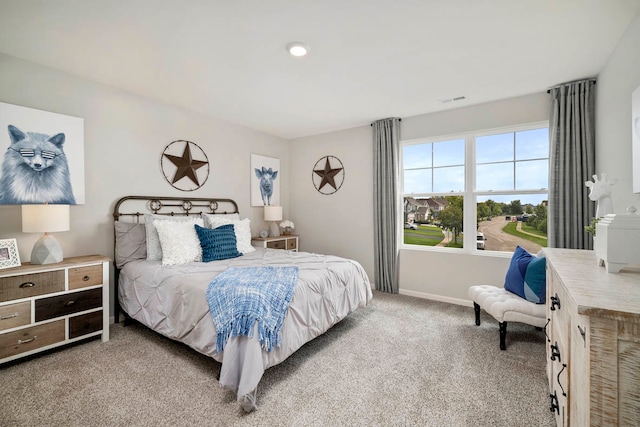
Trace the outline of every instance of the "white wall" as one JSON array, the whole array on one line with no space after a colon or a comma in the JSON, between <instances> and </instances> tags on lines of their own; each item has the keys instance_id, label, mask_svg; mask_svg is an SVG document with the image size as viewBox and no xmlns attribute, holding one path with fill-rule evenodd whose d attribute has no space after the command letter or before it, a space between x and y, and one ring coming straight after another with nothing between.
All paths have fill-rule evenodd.
<instances>
[{"instance_id":1,"label":"white wall","mask_svg":"<svg viewBox=\"0 0 640 427\"><path fill-rule=\"evenodd\" d=\"M454 251L436 252L426 250L400 249L400 287L402 293L455 303L463 303L469 299L467 294L470 284L488 284L503 285L504 277L510 261L510 254L461 254ZM549 120L549 96L544 92L535 94L436 113L403 119L402 124L402 139L406 140L459 133L469 131L490 129Z\"/></svg>"},{"instance_id":2,"label":"white wall","mask_svg":"<svg viewBox=\"0 0 640 427\"><path fill-rule=\"evenodd\" d=\"M291 180L291 218L296 225L295 233L300 234L300 248L305 251L334 254L354 259L361 263L372 281L374 273L373 260L373 169L372 132L369 126L341 131L302 138L292 141L291 148ZM312 171L316 162L326 155L331 155L340 159L345 169L345 178L342 186L335 194L323 195L316 190L312 181Z\"/></svg>"},{"instance_id":3,"label":"white wall","mask_svg":"<svg viewBox=\"0 0 640 427\"><path fill-rule=\"evenodd\" d=\"M599 75L596 86L597 92L596 125L596 169L598 173L606 172L609 177L617 177L621 180L613 188L612 197L614 205L614 213L623 215L631 204L640 210L640 195L633 194L632 185L632 164L631 145L632 141L631 124L631 93L640 86L640 14L638 14L618 44L605 67Z\"/></svg>"},{"instance_id":4,"label":"white wall","mask_svg":"<svg viewBox=\"0 0 640 427\"><path fill-rule=\"evenodd\" d=\"M365 127L311 137L293 141L291 156L295 161L292 185L292 213L297 217L306 250L319 251L333 251L358 260L365 265L369 276L373 281L373 250L372 215L362 208L372 205L372 156L371 129ZM632 193L631 137L631 94L640 84L640 15L638 15L621 40L597 80L596 113L596 170L621 178L613 193L615 213L622 213L632 204L640 208L640 196ZM400 249L400 293L459 303L468 303L468 285L487 283L502 284L509 261L509 255L469 254ZM548 120L549 116L549 98L545 92L532 95L403 119L401 125L401 138L406 140ZM337 194L347 202L342 207L336 198L325 200L315 194L309 176L312 166L319 157L328 154L345 157L346 181L357 180L358 184L344 187ZM333 225L357 217L361 228ZM343 216L335 217L340 208L345 210Z\"/></svg>"},{"instance_id":5,"label":"white wall","mask_svg":"<svg viewBox=\"0 0 640 427\"><path fill-rule=\"evenodd\" d=\"M113 243L111 210L116 199L127 194L185 195L167 184L159 171L159 156L165 145L178 138L196 142L205 150L211 163L211 175L206 184L192 195L235 198L242 214L251 218L254 233L264 226L261 208L251 208L249 198L250 152L281 158L281 191L285 217L294 220L302 250L340 255L358 260L373 281L373 177L371 128L367 126L288 141L259 132L203 116L0 54L0 101L85 118L85 155L86 205L71 207L72 230L58 235L67 256L95 253L112 256ZM631 93L640 83L640 17L636 17L598 78L597 88L596 133L597 169L622 178L614 191L614 209L621 214L630 203L640 207L639 197L631 191ZM400 286L403 293L455 302L466 302L468 285L480 283L502 283L510 258L486 254L462 254L402 249L400 253ZM402 139L413 139L548 120L549 101L546 92L532 95L402 119L401 130ZM311 175L314 164L324 155L333 155L341 159L345 167L345 181L339 192L323 196L314 189ZM31 247L39 236L21 233L20 208L16 206L0 206L0 238L18 237L21 258L28 260Z\"/></svg>"},{"instance_id":6,"label":"white wall","mask_svg":"<svg viewBox=\"0 0 640 427\"><path fill-rule=\"evenodd\" d=\"M373 164L372 132L369 125L352 129L293 140L291 147L292 168L291 197L292 203L291 214L301 238L302 250L333 253L355 259L363 265L371 280L374 281L373 226ZM457 253L402 249L400 253L400 287L402 293L461 303L467 302L467 289L471 284L490 283L502 284L509 261L508 256L482 254L464 255ZM549 102L546 92L532 95L403 119L401 123L401 139L413 139L548 120ZM316 192L311 181L311 171L316 161L324 155L334 155L342 160L346 170L344 186L334 195L326 196Z\"/></svg>"},{"instance_id":7,"label":"white wall","mask_svg":"<svg viewBox=\"0 0 640 427\"><path fill-rule=\"evenodd\" d=\"M35 64L0 54L0 101L13 104L84 118L85 136L85 168L86 204L71 207L71 231L55 233L63 248L65 257L77 255L94 254L113 256L113 226L112 209L116 200L125 195L192 196L232 198L238 203L241 215L251 219L254 235L261 228L265 228L262 208L250 208L250 153L256 153L281 159L281 200L286 216L289 204L289 142L277 137L160 103ZM194 141L206 152L210 163L210 176L202 188L188 193L175 189L166 182L160 170L160 156L166 144L179 139ZM0 206L0 238L17 238L21 261L29 261L31 249L39 235L21 233L21 206Z\"/></svg>"}]
</instances>

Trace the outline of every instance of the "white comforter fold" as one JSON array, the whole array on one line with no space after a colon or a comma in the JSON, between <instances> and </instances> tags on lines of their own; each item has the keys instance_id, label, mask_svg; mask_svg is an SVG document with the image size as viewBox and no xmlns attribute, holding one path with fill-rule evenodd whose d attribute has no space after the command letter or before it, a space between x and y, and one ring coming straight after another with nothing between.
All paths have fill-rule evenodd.
<instances>
[{"instance_id":1,"label":"white comforter fold","mask_svg":"<svg viewBox=\"0 0 640 427\"><path fill-rule=\"evenodd\" d=\"M357 308L366 306L372 297L369 280L362 266L355 261L334 256L258 248L256 251L230 260L172 266L162 266L160 261L133 261L124 266L120 274L119 301L125 312L131 317L165 336L184 343L222 363L220 378L220 386L237 393L238 400L247 412L255 408L255 390L265 369L280 363L307 342L323 333ZM269 352L262 350L256 333L252 339L244 336L230 338L223 353L216 354L216 330L210 314L206 298L206 289L214 277L230 266L258 266L263 265L294 265L299 267L299 280L282 328L282 345Z\"/></svg>"}]
</instances>

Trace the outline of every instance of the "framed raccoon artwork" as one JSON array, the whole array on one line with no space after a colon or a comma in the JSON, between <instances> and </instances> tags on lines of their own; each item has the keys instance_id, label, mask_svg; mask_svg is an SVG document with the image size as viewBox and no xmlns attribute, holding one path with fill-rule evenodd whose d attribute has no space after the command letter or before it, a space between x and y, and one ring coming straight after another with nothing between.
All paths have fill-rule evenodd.
<instances>
[{"instance_id":1,"label":"framed raccoon artwork","mask_svg":"<svg viewBox=\"0 0 640 427\"><path fill-rule=\"evenodd\" d=\"M0 102L0 155L2 156L0 164L0 205L19 204L85 204L84 163L84 119Z\"/></svg>"}]
</instances>

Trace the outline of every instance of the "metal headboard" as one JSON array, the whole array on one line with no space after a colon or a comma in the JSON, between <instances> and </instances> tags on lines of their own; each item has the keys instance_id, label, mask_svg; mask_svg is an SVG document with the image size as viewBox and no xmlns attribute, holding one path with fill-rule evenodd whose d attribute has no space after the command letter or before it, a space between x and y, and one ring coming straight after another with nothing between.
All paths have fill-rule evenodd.
<instances>
[{"instance_id":1,"label":"metal headboard","mask_svg":"<svg viewBox=\"0 0 640 427\"><path fill-rule=\"evenodd\" d=\"M137 223L140 221L140 217L150 213L154 214L174 216L180 216L201 215L202 213L217 214L229 214L238 213L238 207L236 202L231 199L207 198L183 197L130 196L125 196L117 201L114 208L113 215L115 221L119 220L123 217L135 217ZM126 210L120 209L123 205L132 206ZM138 209L134 213L133 209ZM141 213L139 209L144 210Z\"/></svg>"},{"instance_id":2,"label":"metal headboard","mask_svg":"<svg viewBox=\"0 0 640 427\"><path fill-rule=\"evenodd\" d=\"M153 214L173 216L200 216L204 213L215 214L230 214L239 213L237 203L231 199L184 197L129 196L126 196L119 199L116 203L113 212L114 221L118 221L125 217L135 218L135 222L140 222L140 218L149 213ZM119 314L122 310L119 303L118 296L119 276L120 270L115 264L116 257L114 256L115 306L115 322L119 323ZM125 316L125 325L130 322L129 316Z\"/></svg>"}]
</instances>

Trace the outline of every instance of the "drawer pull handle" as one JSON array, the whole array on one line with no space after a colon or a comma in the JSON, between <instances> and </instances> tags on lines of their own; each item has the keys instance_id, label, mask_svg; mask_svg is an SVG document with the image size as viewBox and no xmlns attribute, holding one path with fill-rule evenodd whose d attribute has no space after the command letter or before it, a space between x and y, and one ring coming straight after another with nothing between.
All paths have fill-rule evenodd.
<instances>
[{"instance_id":1,"label":"drawer pull handle","mask_svg":"<svg viewBox=\"0 0 640 427\"><path fill-rule=\"evenodd\" d=\"M547 333L547 327L552 319L548 318L546 323L543 329L544 329L545 336L547 337L547 341L550 342L550 339L548 334Z\"/></svg>"},{"instance_id":2,"label":"drawer pull handle","mask_svg":"<svg viewBox=\"0 0 640 427\"><path fill-rule=\"evenodd\" d=\"M29 288L35 286L36 284L32 282L25 282L21 284L18 286L21 288Z\"/></svg>"},{"instance_id":3,"label":"drawer pull handle","mask_svg":"<svg viewBox=\"0 0 640 427\"><path fill-rule=\"evenodd\" d=\"M560 387L562 391L562 395L566 397L567 395L560 381L560 376L564 370L567 366L567 364L562 364L562 369L558 372L557 377L557 382Z\"/></svg>"},{"instance_id":4,"label":"drawer pull handle","mask_svg":"<svg viewBox=\"0 0 640 427\"><path fill-rule=\"evenodd\" d=\"M70 300L68 301L67 301L63 304L66 306L70 306L76 303L75 302L74 300Z\"/></svg>"},{"instance_id":5,"label":"drawer pull handle","mask_svg":"<svg viewBox=\"0 0 640 427\"><path fill-rule=\"evenodd\" d=\"M585 345L586 347L586 328L584 329L579 325L577 325L577 327L581 336L582 336Z\"/></svg>"},{"instance_id":6,"label":"drawer pull handle","mask_svg":"<svg viewBox=\"0 0 640 427\"><path fill-rule=\"evenodd\" d=\"M556 311L556 305L559 310L561 308L560 299L556 292L555 296L551 296L550 298L551 304L550 310L552 311Z\"/></svg>"},{"instance_id":7,"label":"drawer pull handle","mask_svg":"<svg viewBox=\"0 0 640 427\"><path fill-rule=\"evenodd\" d=\"M90 277L88 275L84 275L86 276L83 276L82 280L85 281L89 281Z\"/></svg>"},{"instance_id":8,"label":"drawer pull handle","mask_svg":"<svg viewBox=\"0 0 640 427\"><path fill-rule=\"evenodd\" d=\"M19 314L20 313L16 312L13 314L5 316L1 316L0 319L0 320L4 320L14 318L19 316Z\"/></svg>"},{"instance_id":9,"label":"drawer pull handle","mask_svg":"<svg viewBox=\"0 0 640 427\"><path fill-rule=\"evenodd\" d=\"M23 340L18 339L18 344L25 344L33 341L37 339L37 336L32 336L34 337L29 339Z\"/></svg>"}]
</instances>

